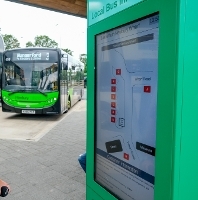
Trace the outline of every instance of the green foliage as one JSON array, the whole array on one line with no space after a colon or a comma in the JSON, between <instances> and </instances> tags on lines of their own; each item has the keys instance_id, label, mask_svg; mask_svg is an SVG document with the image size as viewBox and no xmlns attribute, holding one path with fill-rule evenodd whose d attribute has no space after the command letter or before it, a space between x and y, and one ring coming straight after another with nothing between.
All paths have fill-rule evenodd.
<instances>
[{"instance_id":1,"label":"green foliage","mask_svg":"<svg viewBox=\"0 0 198 200\"><path fill-rule=\"evenodd\" d=\"M87 63L84 68L84 73L87 73Z\"/></svg>"},{"instance_id":2,"label":"green foliage","mask_svg":"<svg viewBox=\"0 0 198 200\"><path fill-rule=\"evenodd\" d=\"M84 73L87 73L87 54L80 54L80 60L83 64L84 62Z\"/></svg>"},{"instance_id":3,"label":"green foliage","mask_svg":"<svg viewBox=\"0 0 198 200\"><path fill-rule=\"evenodd\" d=\"M75 77L76 82L77 81L84 80L84 73L80 71L77 71Z\"/></svg>"},{"instance_id":4,"label":"green foliage","mask_svg":"<svg viewBox=\"0 0 198 200\"><path fill-rule=\"evenodd\" d=\"M69 50L71 49L65 48L67 49L61 49L70 55L73 56L73 51Z\"/></svg>"},{"instance_id":5,"label":"green foliage","mask_svg":"<svg viewBox=\"0 0 198 200\"><path fill-rule=\"evenodd\" d=\"M7 50L15 48L20 48L20 43L19 42L13 35L9 34L5 34L4 36L3 34L3 38L5 45L5 49Z\"/></svg>"},{"instance_id":6,"label":"green foliage","mask_svg":"<svg viewBox=\"0 0 198 200\"><path fill-rule=\"evenodd\" d=\"M34 44L30 41L29 40L26 44L26 47L34 47Z\"/></svg>"},{"instance_id":7,"label":"green foliage","mask_svg":"<svg viewBox=\"0 0 198 200\"><path fill-rule=\"evenodd\" d=\"M58 47L58 43L48 37L49 36L43 35L39 35L41 36L36 36L34 40L34 43L33 43L30 41L26 43L26 47L49 47L54 48Z\"/></svg>"}]
</instances>

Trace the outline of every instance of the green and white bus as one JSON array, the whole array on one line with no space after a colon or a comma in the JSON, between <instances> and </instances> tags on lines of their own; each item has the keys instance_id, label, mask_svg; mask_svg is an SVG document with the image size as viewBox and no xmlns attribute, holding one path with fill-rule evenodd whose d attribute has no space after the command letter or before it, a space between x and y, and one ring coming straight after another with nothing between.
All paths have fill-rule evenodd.
<instances>
[{"instance_id":1,"label":"green and white bus","mask_svg":"<svg viewBox=\"0 0 198 200\"><path fill-rule=\"evenodd\" d=\"M4 40L3 42L3 38L0 34L0 101L1 99L1 79L2 75L1 77L2 71L2 55L5 49Z\"/></svg>"},{"instance_id":2,"label":"green and white bus","mask_svg":"<svg viewBox=\"0 0 198 200\"><path fill-rule=\"evenodd\" d=\"M24 114L61 114L66 112L76 103L81 99L84 91L82 81L76 79L77 73L83 71L84 67L83 63L58 48L23 48L19 49L8 50L3 53L2 82L2 112L12 112Z\"/></svg>"}]
</instances>

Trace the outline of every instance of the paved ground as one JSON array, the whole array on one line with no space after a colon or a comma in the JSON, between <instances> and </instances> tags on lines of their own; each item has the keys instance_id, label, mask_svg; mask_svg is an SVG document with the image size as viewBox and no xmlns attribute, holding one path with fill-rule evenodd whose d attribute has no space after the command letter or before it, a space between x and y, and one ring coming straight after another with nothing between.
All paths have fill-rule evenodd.
<instances>
[{"instance_id":1,"label":"paved ground","mask_svg":"<svg viewBox=\"0 0 198 200\"><path fill-rule=\"evenodd\" d=\"M6 181L10 184L12 191L6 199L9 200L85 200L85 175L83 171L80 167L77 159L79 154L85 151L86 131L86 100L83 100L75 105L65 116L58 125L57 125L38 141L0 140L0 178Z\"/></svg>"},{"instance_id":2,"label":"paved ground","mask_svg":"<svg viewBox=\"0 0 198 200\"><path fill-rule=\"evenodd\" d=\"M28 115L5 112L3 112L0 108L0 139L15 140L20 140L27 141L25 140L32 141L37 141L45 135L65 117L65 115Z\"/></svg>"}]
</instances>

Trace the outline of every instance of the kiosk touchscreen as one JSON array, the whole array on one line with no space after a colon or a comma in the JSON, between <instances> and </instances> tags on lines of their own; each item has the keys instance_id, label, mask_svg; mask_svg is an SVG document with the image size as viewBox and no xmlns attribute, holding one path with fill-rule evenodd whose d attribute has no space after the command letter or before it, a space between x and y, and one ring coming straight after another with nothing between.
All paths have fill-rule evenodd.
<instances>
[{"instance_id":1,"label":"kiosk touchscreen","mask_svg":"<svg viewBox=\"0 0 198 200\"><path fill-rule=\"evenodd\" d=\"M140 19L100 34L96 35L96 78L95 82L96 86L96 113L95 130L96 134L95 155L95 181L118 199L131 200L154 200L155 160L156 126L157 91L158 71L158 55L159 15L155 14Z\"/></svg>"}]
</instances>

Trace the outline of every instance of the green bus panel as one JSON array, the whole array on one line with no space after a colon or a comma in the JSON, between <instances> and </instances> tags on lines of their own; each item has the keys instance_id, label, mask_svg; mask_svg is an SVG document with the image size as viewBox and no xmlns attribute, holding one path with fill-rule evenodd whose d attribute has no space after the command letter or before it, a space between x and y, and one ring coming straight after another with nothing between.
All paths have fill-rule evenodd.
<instances>
[{"instance_id":1,"label":"green bus panel","mask_svg":"<svg viewBox=\"0 0 198 200\"><path fill-rule=\"evenodd\" d=\"M197 89L198 81L197 77L198 71L197 65L198 61L197 51L198 37L198 26L196 25L198 3L192 0L148 0L146 1L140 1L136 4L131 4L126 8L122 10L118 10L111 15L105 16L100 20L92 22L89 15L88 40L88 60L87 107L87 172L86 176L87 192L87 200L102 200L114 200L118 199L111 191L104 188L96 181L96 172L95 168L96 160L95 153L96 137L97 133L95 125L97 121L96 114L97 107L96 100L97 89L96 84L97 57L96 36L113 29L145 18L154 14L159 14L158 68L157 86L156 141L154 193L153 200L175 200L198 199L197 185L198 175L196 172L198 168L197 146L198 136L198 129L197 125L198 115L198 91ZM96 10L101 8L106 3L103 1L98 1L98 7L95 5ZM90 16L93 10L88 10ZM87 5L94 2L90 0Z\"/></svg>"}]
</instances>

